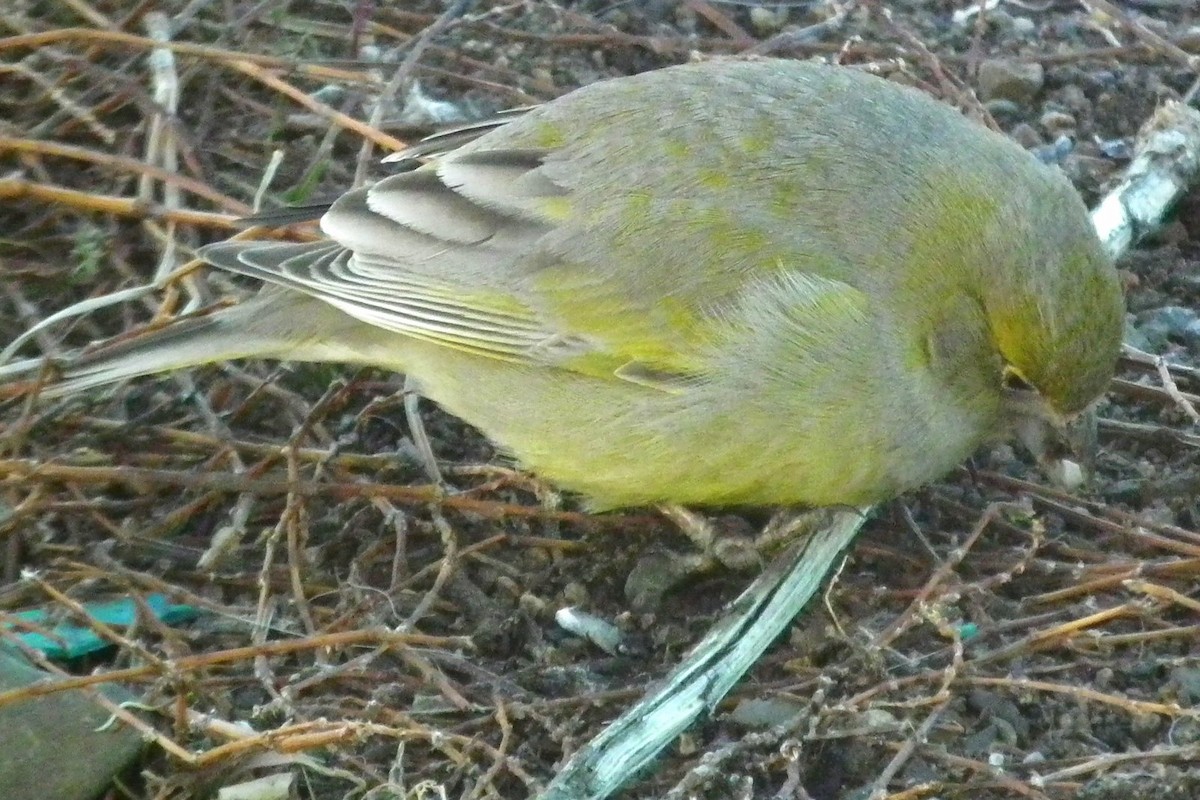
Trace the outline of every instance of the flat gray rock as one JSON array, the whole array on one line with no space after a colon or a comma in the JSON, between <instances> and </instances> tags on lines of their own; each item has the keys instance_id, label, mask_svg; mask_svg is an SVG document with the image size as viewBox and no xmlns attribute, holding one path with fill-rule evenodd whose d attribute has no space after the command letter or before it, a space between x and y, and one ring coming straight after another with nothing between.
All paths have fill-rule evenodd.
<instances>
[{"instance_id":1,"label":"flat gray rock","mask_svg":"<svg viewBox=\"0 0 1200 800\"><path fill-rule=\"evenodd\" d=\"M26 701L0 706L0 798L41 797L59 800L94 800L122 770L134 762L141 750L142 740L137 732L115 721L109 726L110 713L90 697L87 691L77 689L33 698ZM0 692L55 679L54 676L34 667L13 651L0 647ZM117 686L104 686L99 691L114 701L123 702L134 697Z\"/></svg>"}]
</instances>

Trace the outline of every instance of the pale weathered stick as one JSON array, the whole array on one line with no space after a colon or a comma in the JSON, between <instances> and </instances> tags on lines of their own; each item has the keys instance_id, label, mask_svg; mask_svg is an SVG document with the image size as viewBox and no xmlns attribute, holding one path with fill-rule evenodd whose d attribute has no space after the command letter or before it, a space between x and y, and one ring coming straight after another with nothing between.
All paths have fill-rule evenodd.
<instances>
[{"instance_id":1,"label":"pale weathered stick","mask_svg":"<svg viewBox=\"0 0 1200 800\"><path fill-rule=\"evenodd\" d=\"M1128 251L1134 243L1158 227L1167 213L1195 182L1200 171L1200 110L1170 100L1154 114L1141 130L1135 156L1126 171L1125 178L1096 207L1090 216L1098 234L1114 257L1119 257Z\"/></svg>"},{"instance_id":2,"label":"pale weathered stick","mask_svg":"<svg viewBox=\"0 0 1200 800\"><path fill-rule=\"evenodd\" d=\"M577 753L542 795L540 800L580 800L607 797L622 786L702 714L710 712L778 636L820 586L833 563L857 533L867 517L855 510L831 509L788 519L782 525L815 527L815 532L798 539L734 602L726 616L690 651L681 664L656 690L608 726L606 730Z\"/></svg>"}]
</instances>

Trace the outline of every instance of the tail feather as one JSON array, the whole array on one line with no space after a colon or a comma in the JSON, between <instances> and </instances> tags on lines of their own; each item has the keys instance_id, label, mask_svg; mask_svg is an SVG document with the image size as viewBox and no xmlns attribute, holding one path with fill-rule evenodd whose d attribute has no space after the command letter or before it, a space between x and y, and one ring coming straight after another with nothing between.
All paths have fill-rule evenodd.
<instances>
[{"instance_id":1,"label":"tail feather","mask_svg":"<svg viewBox=\"0 0 1200 800\"><path fill-rule=\"evenodd\" d=\"M327 360L357 361L353 354L336 345L339 333L348 334L364 325L325 303L294 292L267 290L250 300L209 315L178 320L158 329L101 344L91 349L56 360L31 359L0 366L0 399L23 396L33 392L52 398L84 391L122 380L217 362L245 358L273 358L316 361Z\"/></svg>"},{"instance_id":2,"label":"tail feather","mask_svg":"<svg viewBox=\"0 0 1200 800\"><path fill-rule=\"evenodd\" d=\"M44 397L53 398L91 389L130 378L170 371L228 359L266 355L271 349L266 343L249 341L244 333L239 334L219 313L213 316L181 320L165 327L109 343L60 360L30 359L0 367L0 396L23 395L33 391Z\"/></svg>"}]
</instances>

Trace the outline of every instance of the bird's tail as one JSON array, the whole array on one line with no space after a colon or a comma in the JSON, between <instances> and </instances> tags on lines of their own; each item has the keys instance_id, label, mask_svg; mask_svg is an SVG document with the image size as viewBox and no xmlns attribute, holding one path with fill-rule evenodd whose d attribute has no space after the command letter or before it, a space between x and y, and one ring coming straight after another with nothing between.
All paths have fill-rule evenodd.
<instances>
[{"instance_id":1,"label":"bird's tail","mask_svg":"<svg viewBox=\"0 0 1200 800\"><path fill-rule=\"evenodd\" d=\"M79 353L52 360L35 358L0 366L0 400L34 393L46 397L59 397L126 379L238 358L288 358L302 360L323 360L322 346L312 340L311 330L322 331L321 318L330 315L348 322L346 316L327 305L294 292L288 297L269 292L248 301L213 313L171 322L160 328L102 343Z\"/></svg>"}]
</instances>

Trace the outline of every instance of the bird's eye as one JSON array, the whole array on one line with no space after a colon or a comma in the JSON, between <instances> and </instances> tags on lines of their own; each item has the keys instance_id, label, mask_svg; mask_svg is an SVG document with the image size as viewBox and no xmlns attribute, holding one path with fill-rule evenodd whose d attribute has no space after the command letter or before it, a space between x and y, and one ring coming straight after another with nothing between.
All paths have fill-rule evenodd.
<instances>
[{"instance_id":1,"label":"bird's eye","mask_svg":"<svg viewBox=\"0 0 1200 800\"><path fill-rule=\"evenodd\" d=\"M1025 378L1019 370L1011 365L1005 365L1002 376L1002 386L1007 390L1017 392L1030 392L1035 390L1032 384Z\"/></svg>"}]
</instances>

